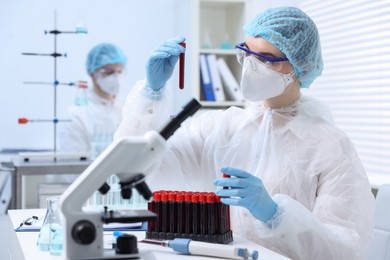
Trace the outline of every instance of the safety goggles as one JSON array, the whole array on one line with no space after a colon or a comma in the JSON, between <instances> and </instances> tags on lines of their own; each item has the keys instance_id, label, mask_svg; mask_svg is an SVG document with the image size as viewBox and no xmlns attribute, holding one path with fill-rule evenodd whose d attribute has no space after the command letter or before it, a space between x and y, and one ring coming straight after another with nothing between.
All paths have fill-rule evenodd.
<instances>
[{"instance_id":1,"label":"safety goggles","mask_svg":"<svg viewBox=\"0 0 390 260\"><path fill-rule=\"evenodd\" d=\"M254 52L247 48L246 44L245 43L241 43L235 46L236 50L236 55L238 62L242 65L245 58L249 56L252 56L264 64L269 68L273 70L278 71L282 68L283 64L284 61L288 61L288 57L274 57Z\"/></svg>"},{"instance_id":2,"label":"safety goggles","mask_svg":"<svg viewBox=\"0 0 390 260\"><path fill-rule=\"evenodd\" d=\"M97 70L96 69L96 73L101 76L103 77L107 77L115 74L115 75L119 76L123 74L123 70L112 70L101 68Z\"/></svg>"}]
</instances>

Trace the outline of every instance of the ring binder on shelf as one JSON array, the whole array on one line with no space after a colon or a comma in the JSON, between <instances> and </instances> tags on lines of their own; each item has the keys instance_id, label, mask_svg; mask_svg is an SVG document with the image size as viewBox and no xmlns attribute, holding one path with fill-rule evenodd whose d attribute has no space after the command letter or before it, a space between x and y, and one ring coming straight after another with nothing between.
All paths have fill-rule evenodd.
<instances>
[{"instance_id":1,"label":"ring binder on shelf","mask_svg":"<svg viewBox=\"0 0 390 260\"><path fill-rule=\"evenodd\" d=\"M201 82L203 90L204 98L205 101L216 101L215 97L212 83L209 71L207 59L207 55L205 54L200 54L200 66Z\"/></svg>"},{"instance_id":2,"label":"ring binder on shelf","mask_svg":"<svg viewBox=\"0 0 390 260\"><path fill-rule=\"evenodd\" d=\"M223 58L219 58L217 61L217 67L222 79L223 85L226 91L228 98L234 101L242 101L244 100L242 96L239 84L229 68Z\"/></svg>"},{"instance_id":3,"label":"ring binder on shelf","mask_svg":"<svg viewBox=\"0 0 390 260\"><path fill-rule=\"evenodd\" d=\"M211 81L213 86L214 94L216 101L224 101L226 100L224 90L222 84L221 77L218 70L216 56L215 54L211 54L207 55L208 66L210 74Z\"/></svg>"}]
</instances>

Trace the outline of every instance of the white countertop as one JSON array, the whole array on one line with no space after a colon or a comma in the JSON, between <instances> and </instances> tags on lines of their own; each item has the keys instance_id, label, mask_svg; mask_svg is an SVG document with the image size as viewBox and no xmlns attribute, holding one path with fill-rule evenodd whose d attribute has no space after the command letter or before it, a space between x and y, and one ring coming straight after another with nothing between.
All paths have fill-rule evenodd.
<instances>
[{"instance_id":1,"label":"white countertop","mask_svg":"<svg viewBox=\"0 0 390 260\"><path fill-rule=\"evenodd\" d=\"M26 260L33 260L40 259L38 260L55 259L64 259L64 256L52 256L49 252L39 251L36 246L36 242L39 234L39 232L16 232L19 241L23 251ZM141 254L145 254L147 259L163 259L176 260L183 259L186 257L191 260L203 259L207 260L218 259L213 257L195 256L193 255L189 256L176 253L170 248L141 243L138 243L138 247ZM250 251L257 250L259 254L259 259L276 260L282 260L287 258L270 250L260 246L252 242L235 235L234 240L230 245L242 248L246 248ZM9 210L8 213L11 219L13 227L16 228L27 218L38 214L42 215L42 209L37 210L35 209L28 209L24 210ZM104 237L104 248L111 248L112 232L105 232ZM139 241L145 238L145 231L134 231L130 232L126 231L126 233L135 235Z\"/></svg>"}]
</instances>

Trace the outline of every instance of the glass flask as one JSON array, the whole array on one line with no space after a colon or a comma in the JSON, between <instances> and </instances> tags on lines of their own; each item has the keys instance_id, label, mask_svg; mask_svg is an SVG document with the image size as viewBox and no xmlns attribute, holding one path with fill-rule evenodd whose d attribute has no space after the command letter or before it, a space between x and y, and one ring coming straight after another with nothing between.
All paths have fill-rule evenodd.
<instances>
[{"instance_id":1,"label":"glass flask","mask_svg":"<svg viewBox=\"0 0 390 260\"><path fill-rule=\"evenodd\" d=\"M62 251L63 243L63 227L59 212L59 200L60 196L55 196L47 198L47 209L44 221L39 234L37 242L37 246L39 250L44 251L50 251L50 254L55 255L61 255Z\"/></svg>"}]
</instances>

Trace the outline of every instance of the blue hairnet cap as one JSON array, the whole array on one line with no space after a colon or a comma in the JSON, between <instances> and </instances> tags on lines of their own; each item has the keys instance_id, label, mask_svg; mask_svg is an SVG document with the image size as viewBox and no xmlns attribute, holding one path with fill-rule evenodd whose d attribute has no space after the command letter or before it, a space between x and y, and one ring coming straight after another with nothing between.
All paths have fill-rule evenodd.
<instances>
[{"instance_id":1,"label":"blue hairnet cap","mask_svg":"<svg viewBox=\"0 0 390 260\"><path fill-rule=\"evenodd\" d=\"M299 9L294 7L279 7L277 8L270 8L259 14L252 20L244 26L244 31L248 36L261 37L272 44L285 54L294 68L295 74L300 83L302 88L308 88L315 79L322 74L323 64L320 41L318 30L315 24L309 16Z\"/></svg>"},{"instance_id":2,"label":"blue hairnet cap","mask_svg":"<svg viewBox=\"0 0 390 260\"><path fill-rule=\"evenodd\" d=\"M91 49L87 57L86 66L87 71L90 76L94 72L99 68L106 65L111 64L121 64L125 66L127 62L127 59L123 52L116 46L112 44L107 43L103 43L98 45Z\"/></svg>"}]
</instances>

